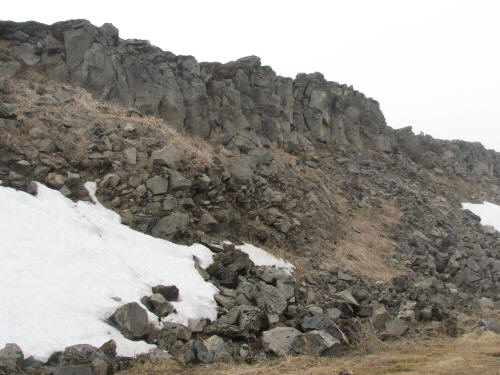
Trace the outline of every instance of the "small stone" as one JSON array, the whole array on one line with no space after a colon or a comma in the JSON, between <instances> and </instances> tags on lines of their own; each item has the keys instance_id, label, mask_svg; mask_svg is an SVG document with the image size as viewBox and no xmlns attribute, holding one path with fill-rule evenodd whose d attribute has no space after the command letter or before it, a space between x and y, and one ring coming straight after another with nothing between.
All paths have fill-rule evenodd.
<instances>
[{"instance_id":1,"label":"small stone","mask_svg":"<svg viewBox=\"0 0 500 375\"><path fill-rule=\"evenodd\" d=\"M15 172L16 172L25 176L29 174L30 173L32 168L30 163L28 161L24 160L19 160L21 161L18 161L11 166L11 169Z\"/></svg>"},{"instance_id":2,"label":"small stone","mask_svg":"<svg viewBox=\"0 0 500 375\"><path fill-rule=\"evenodd\" d=\"M174 285L166 286L162 285L158 285L152 288L152 293L158 293L162 295L167 301L177 301L179 297L179 289Z\"/></svg>"},{"instance_id":3,"label":"small stone","mask_svg":"<svg viewBox=\"0 0 500 375\"><path fill-rule=\"evenodd\" d=\"M127 148L123 150L124 157L126 162L129 164L134 165L136 165L137 161L137 152L136 148Z\"/></svg>"},{"instance_id":4,"label":"small stone","mask_svg":"<svg viewBox=\"0 0 500 375\"><path fill-rule=\"evenodd\" d=\"M58 189L62 187L65 183L67 179L67 177L57 173L53 172L49 173L46 180L49 185L54 188Z\"/></svg>"},{"instance_id":5,"label":"small stone","mask_svg":"<svg viewBox=\"0 0 500 375\"><path fill-rule=\"evenodd\" d=\"M66 184L70 187L73 187L79 185L80 181L80 175L76 173L68 172Z\"/></svg>"},{"instance_id":6,"label":"small stone","mask_svg":"<svg viewBox=\"0 0 500 375\"><path fill-rule=\"evenodd\" d=\"M159 317L163 317L168 315L169 314L174 312L174 308L173 307L161 294L157 293L153 294L148 300L149 305L150 304L152 312Z\"/></svg>"},{"instance_id":7,"label":"small stone","mask_svg":"<svg viewBox=\"0 0 500 375\"><path fill-rule=\"evenodd\" d=\"M156 364L160 363L164 361L171 360L173 357L166 351L156 348L149 352L148 355L149 360L154 364Z\"/></svg>"},{"instance_id":8,"label":"small stone","mask_svg":"<svg viewBox=\"0 0 500 375\"><path fill-rule=\"evenodd\" d=\"M177 200L176 198L171 196L168 196L164 199L163 204L163 209L169 211L170 211L176 208L177 206Z\"/></svg>"},{"instance_id":9,"label":"small stone","mask_svg":"<svg viewBox=\"0 0 500 375\"><path fill-rule=\"evenodd\" d=\"M203 332L204 328L206 327L207 323L206 319L189 319L188 324L188 326L194 334L195 333Z\"/></svg>"},{"instance_id":10,"label":"small stone","mask_svg":"<svg viewBox=\"0 0 500 375\"><path fill-rule=\"evenodd\" d=\"M57 148L55 144L51 139L47 138L43 139L38 142L38 149L40 152L47 153L53 153L57 151Z\"/></svg>"},{"instance_id":11,"label":"small stone","mask_svg":"<svg viewBox=\"0 0 500 375\"><path fill-rule=\"evenodd\" d=\"M370 319L374 328L380 330L384 329L386 321L390 318L390 316L387 311L384 305L379 305L378 307L374 308Z\"/></svg>"},{"instance_id":12,"label":"small stone","mask_svg":"<svg viewBox=\"0 0 500 375\"><path fill-rule=\"evenodd\" d=\"M347 289L340 292L335 293L335 297L336 297L350 304L357 306L359 306L359 305L355 298L353 297L351 292Z\"/></svg>"},{"instance_id":13,"label":"small stone","mask_svg":"<svg viewBox=\"0 0 500 375\"><path fill-rule=\"evenodd\" d=\"M495 307L493 302L490 298L484 297L482 297L479 302L481 306L482 307L492 309Z\"/></svg>"},{"instance_id":14,"label":"small stone","mask_svg":"<svg viewBox=\"0 0 500 375\"><path fill-rule=\"evenodd\" d=\"M147 180L146 183L147 188L155 195L166 194L168 190L168 180L160 176L156 176L152 178Z\"/></svg>"},{"instance_id":15,"label":"small stone","mask_svg":"<svg viewBox=\"0 0 500 375\"><path fill-rule=\"evenodd\" d=\"M53 95L53 97L60 102L64 103L68 103L72 98L73 94L72 91L71 91L65 87L60 87Z\"/></svg>"}]
</instances>

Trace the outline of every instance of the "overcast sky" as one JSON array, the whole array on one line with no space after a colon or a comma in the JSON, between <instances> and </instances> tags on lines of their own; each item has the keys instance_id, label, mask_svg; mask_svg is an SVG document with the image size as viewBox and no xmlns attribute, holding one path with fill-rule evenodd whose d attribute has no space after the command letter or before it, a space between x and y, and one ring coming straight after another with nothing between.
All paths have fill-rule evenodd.
<instances>
[{"instance_id":1,"label":"overcast sky","mask_svg":"<svg viewBox=\"0 0 500 375\"><path fill-rule=\"evenodd\" d=\"M480 141L488 148L500 149L500 0L414 0L272 1L205 0L147 1L23 1L2 2L1 19L20 21L34 20L45 23L84 17L99 26L109 21L119 28L121 38L148 39L153 44L176 54L194 55L199 61L230 61L247 55L257 55L280 75L293 77L300 72L322 72L327 79L347 84L379 101L389 126L397 128L411 125L416 133L421 132L440 138Z\"/></svg>"}]
</instances>

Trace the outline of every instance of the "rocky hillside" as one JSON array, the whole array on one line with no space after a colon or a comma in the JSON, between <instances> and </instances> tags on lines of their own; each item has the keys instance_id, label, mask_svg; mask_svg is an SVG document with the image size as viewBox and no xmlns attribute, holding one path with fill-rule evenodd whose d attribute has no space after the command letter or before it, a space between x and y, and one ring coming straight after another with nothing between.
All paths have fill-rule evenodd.
<instances>
[{"instance_id":1,"label":"rocky hillside","mask_svg":"<svg viewBox=\"0 0 500 375\"><path fill-rule=\"evenodd\" d=\"M294 79L281 77L253 56L225 64L197 62L193 56L176 56L140 40L122 40L112 24L96 27L81 19L53 24L0 22L0 180L7 185L36 194L35 181L40 181L74 199L88 199L83 184L87 180L98 181L98 199L120 214L124 223L147 234L184 243L202 242L218 253L215 264L202 273L220 288L218 320L186 334L181 329L168 327L161 333L151 332L147 339L165 349L177 348L190 363L214 359L204 352L212 344L229 356L249 361L273 354L302 353L332 355L356 346L366 330L375 330L381 339L415 334L428 321L455 335L457 320L483 306L500 307L500 233L480 224L477 216L461 209L460 202L483 200L500 203L500 154L475 143L436 140L429 136L413 134L410 128L395 130L387 126L377 102L347 86L325 80L321 74L300 74ZM220 245L225 240L255 243L291 261L298 267L293 279L256 267L232 247ZM282 334L289 339L285 348L272 340Z\"/></svg>"}]
</instances>

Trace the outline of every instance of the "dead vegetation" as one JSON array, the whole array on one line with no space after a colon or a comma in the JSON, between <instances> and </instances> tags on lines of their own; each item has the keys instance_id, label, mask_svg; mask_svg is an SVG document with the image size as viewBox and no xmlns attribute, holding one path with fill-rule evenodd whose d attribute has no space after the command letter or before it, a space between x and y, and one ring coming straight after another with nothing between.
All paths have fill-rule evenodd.
<instances>
[{"instance_id":1,"label":"dead vegetation","mask_svg":"<svg viewBox=\"0 0 500 375\"><path fill-rule=\"evenodd\" d=\"M351 219L350 224L352 228L348 233L337 245L337 251L332 260L333 263L343 266L345 269L357 272L376 281L386 282L398 275L404 272L404 270L387 265L387 260L391 254L395 251L396 244L387 236L387 227L397 222L399 210L394 206L387 203L383 203L383 209L365 208L358 209Z\"/></svg>"},{"instance_id":2,"label":"dead vegetation","mask_svg":"<svg viewBox=\"0 0 500 375\"><path fill-rule=\"evenodd\" d=\"M375 345L368 351L361 350L354 354L336 358L323 358L307 356L288 357L255 364L223 364L200 366L185 366L175 361L168 361L155 365L148 362L139 365L130 370L123 372L124 375L158 375L162 374L217 375L297 375L301 374L312 375L333 375L342 374L343 370L349 370L355 375L374 375L378 374L411 375L445 375L500 374L500 335L490 332L477 333L471 332L459 338L453 338L441 336L431 338L427 337L420 337L413 339L402 339L385 345L381 344Z\"/></svg>"},{"instance_id":3,"label":"dead vegetation","mask_svg":"<svg viewBox=\"0 0 500 375\"><path fill-rule=\"evenodd\" d=\"M66 86L72 93L71 99L68 103L59 102L52 96L61 85L53 82L48 82L40 77L33 77L34 72L30 72L28 79L5 79L1 84L10 91L9 100L12 104L19 105L19 113L24 114L21 118L24 122L23 130L18 132L14 131L9 132L9 144L16 149L26 149L31 141L28 134L29 130L35 127L39 128L41 135L49 135L52 129L67 126L79 129L72 134L86 131L91 124L99 123L107 129L115 129L119 124L130 123L137 129L138 139L149 137L166 144L173 144L185 150L192 167L200 168L213 165L216 154L219 159L224 156L215 151L216 146L193 136L181 133L170 127L162 120L154 117L129 112L125 107L110 103L103 103L93 98L89 92L81 88ZM75 157L84 156L88 151L88 142L81 142L77 140L73 142ZM129 139L120 139L127 147L136 147L139 140ZM30 82L43 82L45 93L37 92L37 85L30 84Z\"/></svg>"}]
</instances>

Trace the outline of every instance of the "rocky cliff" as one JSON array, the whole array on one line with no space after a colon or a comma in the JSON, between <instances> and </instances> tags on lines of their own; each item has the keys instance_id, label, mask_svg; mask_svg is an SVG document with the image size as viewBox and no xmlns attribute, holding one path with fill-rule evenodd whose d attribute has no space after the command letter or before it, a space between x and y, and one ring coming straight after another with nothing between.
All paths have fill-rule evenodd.
<instances>
[{"instance_id":1,"label":"rocky cliff","mask_svg":"<svg viewBox=\"0 0 500 375\"><path fill-rule=\"evenodd\" d=\"M108 23L98 28L83 20L47 24L0 22L0 179L3 184L36 194L35 180L46 184L73 199L87 199L83 181L97 181L99 200L120 214L124 223L147 234L180 242L204 242L217 254L215 264L201 274L220 288L218 320L192 332L198 341L218 334L229 347L224 353L249 362L264 355L290 353L273 342L274 335L292 333L297 341L295 353L310 353L317 342L324 355L333 355L363 340L363 333L375 331L380 339L416 334L420 329L432 336L435 327L454 335L463 317L484 307L498 308L500 301L500 233L481 224L479 218L459 205L462 201L485 200L500 203L500 155L478 144L459 141L444 141L413 134L410 128L395 130L387 126L377 103L349 87L325 80L321 74L300 74L294 79L280 77L253 56L225 64L199 63L191 56L175 56L140 40L120 40L117 29ZM233 247L220 244L227 239L254 243L292 261L297 267L294 280L254 266ZM194 344L181 328L168 326L147 338L165 350L175 346L195 362L201 342ZM335 338L332 351L326 350L324 331Z\"/></svg>"},{"instance_id":2,"label":"rocky cliff","mask_svg":"<svg viewBox=\"0 0 500 375\"><path fill-rule=\"evenodd\" d=\"M97 98L136 108L142 112L163 118L171 127L228 145L253 148L272 144L294 153L316 141L332 146L349 149L371 148L388 153L401 152L410 156L412 160L426 167L465 177L500 177L500 155L484 149L481 145L455 141L439 141L427 136L415 136L409 128L394 130L388 127L377 102L347 86L325 80L320 73L300 74L294 79L278 76L269 66L262 66L258 57L246 57L230 63L199 63L193 56L177 56L153 46L144 40L121 40L117 29L109 23L97 28L84 19L53 24L49 26L33 22L19 24L10 22L0 22L0 35L12 49L12 55L3 57L0 69L4 74L12 75L28 66L35 67L52 79L62 82L68 82L88 90Z\"/></svg>"}]
</instances>

